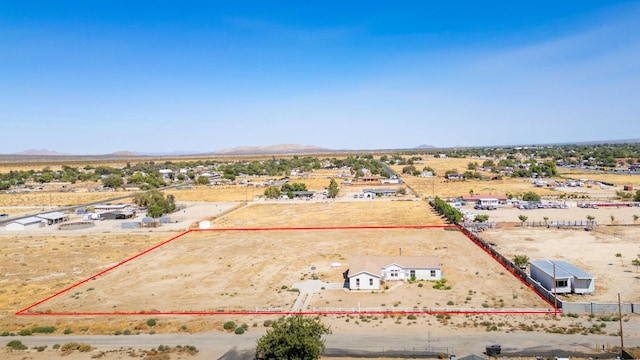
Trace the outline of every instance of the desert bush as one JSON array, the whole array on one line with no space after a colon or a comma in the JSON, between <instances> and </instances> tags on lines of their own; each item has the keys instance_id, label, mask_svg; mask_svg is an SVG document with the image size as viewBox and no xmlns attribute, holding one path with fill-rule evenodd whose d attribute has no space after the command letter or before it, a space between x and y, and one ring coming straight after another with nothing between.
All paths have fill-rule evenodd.
<instances>
[{"instance_id":1,"label":"desert bush","mask_svg":"<svg viewBox=\"0 0 640 360\"><path fill-rule=\"evenodd\" d=\"M65 328L63 332L63 334L67 335L73 333L73 331L69 328Z\"/></svg>"},{"instance_id":2,"label":"desert bush","mask_svg":"<svg viewBox=\"0 0 640 360\"><path fill-rule=\"evenodd\" d=\"M245 330L243 327L239 327L235 329L234 333L238 335L244 334Z\"/></svg>"},{"instance_id":3,"label":"desert bush","mask_svg":"<svg viewBox=\"0 0 640 360\"><path fill-rule=\"evenodd\" d=\"M29 329L23 329L18 332L18 335L23 336L28 336L32 335L32 331Z\"/></svg>"},{"instance_id":4,"label":"desert bush","mask_svg":"<svg viewBox=\"0 0 640 360\"><path fill-rule=\"evenodd\" d=\"M116 330L114 333L114 335L118 336L121 335L122 335L122 331L120 330Z\"/></svg>"},{"instance_id":5,"label":"desert bush","mask_svg":"<svg viewBox=\"0 0 640 360\"><path fill-rule=\"evenodd\" d=\"M153 327L155 326L157 322L156 319L148 319L146 322L146 323L149 327Z\"/></svg>"},{"instance_id":6,"label":"desert bush","mask_svg":"<svg viewBox=\"0 0 640 360\"><path fill-rule=\"evenodd\" d=\"M35 334L36 333L42 333L49 334L55 332L56 328L52 326L39 326L41 327L36 327L32 328L31 332Z\"/></svg>"},{"instance_id":7,"label":"desert bush","mask_svg":"<svg viewBox=\"0 0 640 360\"><path fill-rule=\"evenodd\" d=\"M408 320L416 320L417 318L418 317L414 314L409 314L407 317Z\"/></svg>"},{"instance_id":8,"label":"desert bush","mask_svg":"<svg viewBox=\"0 0 640 360\"><path fill-rule=\"evenodd\" d=\"M235 322L231 321L228 321L224 323L223 328L226 330L234 330L236 329L236 325Z\"/></svg>"},{"instance_id":9,"label":"desert bush","mask_svg":"<svg viewBox=\"0 0 640 360\"><path fill-rule=\"evenodd\" d=\"M273 320L268 319L264 321L263 324L264 327L271 327L273 323Z\"/></svg>"},{"instance_id":10,"label":"desert bush","mask_svg":"<svg viewBox=\"0 0 640 360\"><path fill-rule=\"evenodd\" d=\"M123 335L131 335L131 331L129 329L125 329L123 332Z\"/></svg>"},{"instance_id":11,"label":"desert bush","mask_svg":"<svg viewBox=\"0 0 640 360\"><path fill-rule=\"evenodd\" d=\"M63 354L69 354L74 351L84 352L88 352L93 350L93 348L90 344L83 343L69 342L71 343L66 343L62 345L61 350Z\"/></svg>"},{"instance_id":12,"label":"desert bush","mask_svg":"<svg viewBox=\"0 0 640 360\"><path fill-rule=\"evenodd\" d=\"M7 348L8 347L15 350L26 350L27 348L27 346L23 344L20 340L13 340L6 344Z\"/></svg>"}]
</instances>

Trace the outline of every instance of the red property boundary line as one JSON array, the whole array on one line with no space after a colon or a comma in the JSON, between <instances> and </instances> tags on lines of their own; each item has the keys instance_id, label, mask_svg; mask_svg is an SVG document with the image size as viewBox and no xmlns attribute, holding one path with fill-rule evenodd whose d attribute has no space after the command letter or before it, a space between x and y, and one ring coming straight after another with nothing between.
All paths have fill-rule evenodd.
<instances>
[{"instance_id":1,"label":"red property boundary line","mask_svg":"<svg viewBox=\"0 0 640 360\"><path fill-rule=\"evenodd\" d=\"M177 235L123 261L62 290L16 312L15 316L108 316L157 315L344 315L353 314L372 315L379 314L383 315L404 314L431 314L435 315L442 314L500 315L551 314L557 313L558 309L536 290L491 253L474 240L467 231L459 226L449 225L416 225L390 226L344 226L322 227L284 227L262 228L228 228L206 229L191 229ZM223 311L211 312L205 311L183 312L60 312L42 312L28 313L28 311L77 287L109 272L175 240L193 232L257 231L300 231L323 230L351 230L374 229L444 229L446 228L457 228L464 234L527 286L553 307L553 309L536 311L529 310L519 311L428 311L369 312L363 311L301 312L237 311Z\"/></svg>"}]
</instances>

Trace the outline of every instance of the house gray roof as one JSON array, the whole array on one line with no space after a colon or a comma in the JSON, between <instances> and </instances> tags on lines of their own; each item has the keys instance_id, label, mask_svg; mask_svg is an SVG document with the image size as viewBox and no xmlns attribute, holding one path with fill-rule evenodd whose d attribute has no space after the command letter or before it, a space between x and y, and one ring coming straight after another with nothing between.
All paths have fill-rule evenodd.
<instances>
[{"instance_id":1,"label":"house gray roof","mask_svg":"<svg viewBox=\"0 0 640 360\"><path fill-rule=\"evenodd\" d=\"M351 276L358 273L365 272L373 275L379 278L382 269L391 265L395 264L403 268L416 269L440 269L442 265L440 257L434 256L352 256L349 261L349 275Z\"/></svg>"},{"instance_id":2,"label":"house gray roof","mask_svg":"<svg viewBox=\"0 0 640 360\"><path fill-rule=\"evenodd\" d=\"M554 264L555 266L555 278L569 278L573 277L579 279L595 279L595 276L590 274L583 270L568 262L561 260L537 260L529 262L550 276L554 276Z\"/></svg>"}]
</instances>

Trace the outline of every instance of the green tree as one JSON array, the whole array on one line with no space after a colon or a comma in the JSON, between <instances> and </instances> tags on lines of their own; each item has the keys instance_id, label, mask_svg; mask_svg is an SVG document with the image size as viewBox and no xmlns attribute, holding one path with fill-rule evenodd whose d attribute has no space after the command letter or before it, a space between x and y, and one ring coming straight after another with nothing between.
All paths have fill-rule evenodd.
<instances>
[{"instance_id":1,"label":"green tree","mask_svg":"<svg viewBox=\"0 0 640 360\"><path fill-rule=\"evenodd\" d=\"M332 332L330 328L321 323L318 318L304 317L300 315L293 315L295 316L282 317L273 323L272 328L267 330L267 334L257 340L256 353L256 358L269 359L278 359L301 360L319 359L320 355L325 352L325 341L321 336Z\"/></svg>"},{"instance_id":2,"label":"green tree","mask_svg":"<svg viewBox=\"0 0 640 360\"><path fill-rule=\"evenodd\" d=\"M525 255L515 255L513 259L514 264L519 267L521 268L525 267L528 263L529 261L529 257Z\"/></svg>"},{"instance_id":3,"label":"green tree","mask_svg":"<svg viewBox=\"0 0 640 360\"><path fill-rule=\"evenodd\" d=\"M640 189L638 190L636 190L636 192L634 196L633 201L638 202L640 202Z\"/></svg>"},{"instance_id":4,"label":"green tree","mask_svg":"<svg viewBox=\"0 0 640 360\"><path fill-rule=\"evenodd\" d=\"M474 222L484 222L488 221L489 217L489 215L487 214L478 214L480 215L476 215L474 219Z\"/></svg>"},{"instance_id":5,"label":"green tree","mask_svg":"<svg viewBox=\"0 0 640 360\"><path fill-rule=\"evenodd\" d=\"M209 178L205 176L199 176L196 181L195 184L198 185L205 185L209 184Z\"/></svg>"},{"instance_id":6,"label":"green tree","mask_svg":"<svg viewBox=\"0 0 640 360\"><path fill-rule=\"evenodd\" d=\"M540 195L532 191L530 191L523 194L523 198L521 198L525 201L540 201L541 199Z\"/></svg>"},{"instance_id":7,"label":"green tree","mask_svg":"<svg viewBox=\"0 0 640 360\"><path fill-rule=\"evenodd\" d=\"M194 180L196 175L194 171L192 170L188 170L187 172L187 176L192 180Z\"/></svg>"},{"instance_id":8,"label":"green tree","mask_svg":"<svg viewBox=\"0 0 640 360\"><path fill-rule=\"evenodd\" d=\"M279 198L282 194L280 189L276 187L272 186L270 186L265 190L264 195L266 198L273 199Z\"/></svg>"},{"instance_id":9,"label":"green tree","mask_svg":"<svg viewBox=\"0 0 640 360\"><path fill-rule=\"evenodd\" d=\"M115 189L122 187L124 183L124 181L122 177L118 175L109 175L109 176L103 179L102 180L102 184L106 187L112 188Z\"/></svg>"},{"instance_id":10,"label":"green tree","mask_svg":"<svg viewBox=\"0 0 640 360\"><path fill-rule=\"evenodd\" d=\"M587 215L587 217L586 217L588 221L592 226L593 224L594 219L595 221L595 217L591 215Z\"/></svg>"},{"instance_id":11,"label":"green tree","mask_svg":"<svg viewBox=\"0 0 640 360\"><path fill-rule=\"evenodd\" d=\"M164 212L163 211L162 207L156 204L152 205L147 208L147 213L146 215L153 218L157 218L163 215Z\"/></svg>"},{"instance_id":12,"label":"green tree","mask_svg":"<svg viewBox=\"0 0 640 360\"><path fill-rule=\"evenodd\" d=\"M303 191L307 191L307 189L306 184L302 183L297 183L293 182L295 183L286 183L281 187L281 191L284 192Z\"/></svg>"},{"instance_id":13,"label":"green tree","mask_svg":"<svg viewBox=\"0 0 640 360\"><path fill-rule=\"evenodd\" d=\"M528 219L528 217L524 215L519 215L518 218L521 222L522 224L522 226L523 228L525 223Z\"/></svg>"},{"instance_id":14,"label":"green tree","mask_svg":"<svg viewBox=\"0 0 640 360\"><path fill-rule=\"evenodd\" d=\"M331 198L336 198L339 192L339 188L337 183L333 177L330 181L330 183L328 189L328 197Z\"/></svg>"},{"instance_id":15,"label":"green tree","mask_svg":"<svg viewBox=\"0 0 640 360\"><path fill-rule=\"evenodd\" d=\"M147 208L147 215L155 218L171 212L175 210L176 206L174 202L174 198L165 198L163 194L158 190L153 190L142 193L139 193L134 196L133 201L138 206Z\"/></svg>"}]
</instances>

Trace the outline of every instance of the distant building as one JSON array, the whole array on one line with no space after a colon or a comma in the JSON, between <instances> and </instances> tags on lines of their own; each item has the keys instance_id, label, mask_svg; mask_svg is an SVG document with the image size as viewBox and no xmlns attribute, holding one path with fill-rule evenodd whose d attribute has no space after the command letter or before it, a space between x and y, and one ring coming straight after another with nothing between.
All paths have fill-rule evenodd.
<instances>
[{"instance_id":1,"label":"distant building","mask_svg":"<svg viewBox=\"0 0 640 360\"><path fill-rule=\"evenodd\" d=\"M464 201L468 203L477 203L479 199L480 200L487 199L493 199L498 200L500 203L505 204L508 199L506 195L500 194L466 194L461 196L462 201Z\"/></svg>"}]
</instances>

